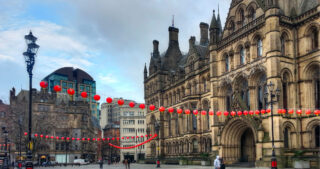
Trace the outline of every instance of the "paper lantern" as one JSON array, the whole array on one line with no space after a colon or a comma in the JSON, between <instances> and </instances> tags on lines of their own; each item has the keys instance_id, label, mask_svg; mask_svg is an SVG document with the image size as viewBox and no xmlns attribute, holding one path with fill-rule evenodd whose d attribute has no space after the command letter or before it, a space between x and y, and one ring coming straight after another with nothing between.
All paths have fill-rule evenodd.
<instances>
[{"instance_id":1,"label":"paper lantern","mask_svg":"<svg viewBox=\"0 0 320 169\"><path fill-rule=\"evenodd\" d=\"M95 141L97 139L94 138L91 140Z\"/></svg>"},{"instance_id":2,"label":"paper lantern","mask_svg":"<svg viewBox=\"0 0 320 169\"><path fill-rule=\"evenodd\" d=\"M105 141L105 138L102 138L103 141Z\"/></svg>"},{"instance_id":3,"label":"paper lantern","mask_svg":"<svg viewBox=\"0 0 320 169\"><path fill-rule=\"evenodd\" d=\"M261 114L265 114L266 112L266 110L262 109L261 112Z\"/></svg>"},{"instance_id":4,"label":"paper lantern","mask_svg":"<svg viewBox=\"0 0 320 169\"><path fill-rule=\"evenodd\" d=\"M50 137L47 135L44 137L47 139Z\"/></svg>"},{"instance_id":5,"label":"paper lantern","mask_svg":"<svg viewBox=\"0 0 320 169\"><path fill-rule=\"evenodd\" d=\"M40 137L43 138L43 134L41 134Z\"/></svg>"},{"instance_id":6,"label":"paper lantern","mask_svg":"<svg viewBox=\"0 0 320 169\"><path fill-rule=\"evenodd\" d=\"M81 97L83 98L87 98L88 94L87 96L87 92L81 92Z\"/></svg>"},{"instance_id":7,"label":"paper lantern","mask_svg":"<svg viewBox=\"0 0 320 169\"><path fill-rule=\"evenodd\" d=\"M148 137L148 135L145 135L145 137Z\"/></svg>"},{"instance_id":8,"label":"paper lantern","mask_svg":"<svg viewBox=\"0 0 320 169\"><path fill-rule=\"evenodd\" d=\"M248 115L248 111L245 110L243 113L243 115L247 116Z\"/></svg>"},{"instance_id":9,"label":"paper lantern","mask_svg":"<svg viewBox=\"0 0 320 169\"><path fill-rule=\"evenodd\" d=\"M180 108L178 108L177 111L178 114L180 114L184 111Z\"/></svg>"},{"instance_id":10,"label":"paper lantern","mask_svg":"<svg viewBox=\"0 0 320 169\"><path fill-rule=\"evenodd\" d=\"M117 141L118 140L121 138L117 137Z\"/></svg>"},{"instance_id":11,"label":"paper lantern","mask_svg":"<svg viewBox=\"0 0 320 169\"><path fill-rule=\"evenodd\" d=\"M153 134L150 134L150 138L152 135Z\"/></svg>"},{"instance_id":12,"label":"paper lantern","mask_svg":"<svg viewBox=\"0 0 320 169\"><path fill-rule=\"evenodd\" d=\"M237 115L236 114L235 110L234 112L233 110L230 114L233 116Z\"/></svg>"},{"instance_id":13,"label":"paper lantern","mask_svg":"<svg viewBox=\"0 0 320 169\"><path fill-rule=\"evenodd\" d=\"M210 111L208 112L210 116L213 116L214 115L214 111Z\"/></svg>"},{"instance_id":14,"label":"paper lantern","mask_svg":"<svg viewBox=\"0 0 320 169\"><path fill-rule=\"evenodd\" d=\"M77 141L80 141L80 138L77 138Z\"/></svg>"},{"instance_id":15,"label":"paper lantern","mask_svg":"<svg viewBox=\"0 0 320 169\"><path fill-rule=\"evenodd\" d=\"M134 102L130 102L129 105L132 109L135 105L135 103ZM119 103L119 105L120 105L120 104Z\"/></svg>"},{"instance_id":16,"label":"paper lantern","mask_svg":"<svg viewBox=\"0 0 320 169\"><path fill-rule=\"evenodd\" d=\"M287 112L292 115L294 112L294 110L292 109Z\"/></svg>"},{"instance_id":17,"label":"paper lantern","mask_svg":"<svg viewBox=\"0 0 320 169\"><path fill-rule=\"evenodd\" d=\"M168 107L168 112L171 113L175 112L174 111L174 110L171 106L169 109Z\"/></svg>"},{"instance_id":18,"label":"paper lantern","mask_svg":"<svg viewBox=\"0 0 320 169\"><path fill-rule=\"evenodd\" d=\"M224 113L224 116L228 116L229 114L228 110L227 112L226 110Z\"/></svg>"},{"instance_id":19,"label":"paper lantern","mask_svg":"<svg viewBox=\"0 0 320 169\"><path fill-rule=\"evenodd\" d=\"M198 110L193 110L193 114L196 115L198 115Z\"/></svg>"},{"instance_id":20,"label":"paper lantern","mask_svg":"<svg viewBox=\"0 0 320 169\"><path fill-rule=\"evenodd\" d=\"M251 109L249 112L249 116L250 114L252 116L254 113Z\"/></svg>"},{"instance_id":21,"label":"paper lantern","mask_svg":"<svg viewBox=\"0 0 320 169\"><path fill-rule=\"evenodd\" d=\"M61 137L62 140L64 140L64 137Z\"/></svg>"},{"instance_id":22,"label":"paper lantern","mask_svg":"<svg viewBox=\"0 0 320 169\"><path fill-rule=\"evenodd\" d=\"M129 139L131 137L126 137L126 139Z\"/></svg>"},{"instance_id":23,"label":"paper lantern","mask_svg":"<svg viewBox=\"0 0 320 169\"><path fill-rule=\"evenodd\" d=\"M145 104L140 104L139 107L141 109L145 109Z\"/></svg>"},{"instance_id":24,"label":"paper lantern","mask_svg":"<svg viewBox=\"0 0 320 169\"><path fill-rule=\"evenodd\" d=\"M106 97L106 102L108 103L112 103L112 98L108 97L107 99Z\"/></svg>"},{"instance_id":25,"label":"paper lantern","mask_svg":"<svg viewBox=\"0 0 320 169\"><path fill-rule=\"evenodd\" d=\"M306 110L306 115L308 115L308 117L311 113L311 110L307 109L309 110Z\"/></svg>"},{"instance_id":26,"label":"paper lantern","mask_svg":"<svg viewBox=\"0 0 320 169\"><path fill-rule=\"evenodd\" d=\"M141 139L142 138L145 136L141 135Z\"/></svg>"},{"instance_id":27,"label":"paper lantern","mask_svg":"<svg viewBox=\"0 0 320 169\"><path fill-rule=\"evenodd\" d=\"M38 134L34 134L35 137L38 137Z\"/></svg>"},{"instance_id":28,"label":"paper lantern","mask_svg":"<svg viewBox=\"0 0 320 169\"><path fill-rule=\"evenodd\" d=\"M24 132L24 135L27 136L29 134L26 132Z\"/></svg>"},{"instance_id":29,"label":"paper lantern","mask_svg":"<svg viewBox=\"0 0 320 169\"><path fill-rule=\"evenodd\" d=\"M92 139L88 138L87 137L87 141L90 141Z\"/></svg>"},{"instance_id":30,"label":"paper lantern","mask_svg":"<svg viewBox=\"0 0 320 169\"><path fill-rule=\"evenodd\" d=\"M121 139L124 139L124 137L121 137Z\"/></svg>"},{"instance_id":31,"label":"paper lantern","mask_svg":"<svg viewBox=\"0 0 320 169\"><path fill-rule=\"evenodd\" d=\"M302 113L302 110L297 110L296 114L297 113L299 115L303 114Z\"/></svg>"},{"instance_id":32,"label":"paper lantern","mask_svg":"<svg viewBox=\"0 0 320 169\"><path fill-rule=\"evenodd\" d=\"M72 137L73 142L74 140L76 139Z\"/></svg>"},{"instance_id":33,"label":"paper lantern","mask_svg":"<svg viewBox=\"0 0 320 169\"><path fill-rule=\"evenodd\" d=\"M54 139L54 136L49 137L52 139Z\"/></svg>"},{"instance_id":34,"label":"paper lantern","mask_svg":"<svg viewBox=\"0 0 320 169\"><path fill-rule=\"evenodd\" d=\"M222 112L221 111L217 111L216 114L217 116L221 116L222 114Z\"/></svg>"},{"instance_id":35,"label":"paper lantern","mask_svg":"<svg viewBox=\"0 0 320 169\"><path fill-rule=\"evenodd\" d=\"M267 109L266 112L269 113L271 112L271 109Z\"/></svg>"},{"instance_id":36,"label":"paper lantern","mask_svg":"<svg viewBox=\"0 0 320 169\"><path fill-rule=\"evenodd\" d=\"M94 99L95 101L99 101L100 99L100 95L94 95Z\"/></svg>"},{"instance_id":37,"label":"paper lantern","mask_svg":"<svg viewBox=\"0 0 320 169\"><path fill-rule=\"evenodd\" d=\"M160 112L164 112L165 110L165 109L162 105L159 109Z\"/></svg>"},{"instance_id":38,"label":"paper lantern","mask_svg":"<svg viewBox=\"0 0 320 169\"><path fill-rule=\"evenodd\" d=\"M47 88L48 87L48 83L45 81L41 81L40 83L40 87L43 88Z\"/></svg>"},{"instance_id":39,"label":"paper lantern","mask_svg":"<svg viewBox=\"0 0 320 169\"><path fill-rule=\"evenodd\" d=\"M155 106L154 105L150 105L149 107L150 111L154 111L155 110Z\"/></svg>"},{"instance_id":40,"label":"paper lantern","mask_svg":"<svg viewBox=\"0 0 320 169\"><path fill-rule=\"evenodd\" d=\"M257 109L255 112L256 115L259 115L260 113L259 109L258 111Z\"/></svg>"},{"instance_id":41,"label":"paper lantern","mask_svg":"<svg viewBox=\"0 0 320 169\"><path fill-rule=\"evenodd\" d=\"M201 113L201 115L206 115L208 113L204 110L202 110Z\"/></svg>"},{"instance_id":42,"label":"paper lantern","mask_svg":"<svg viewBox=\"0 0 320 169\"><path fill-rule=\"evenodd\" d=\"M237 114L239 116L241 116L243 114L242 111L238 111Z\"/></svg>"},{"instance_id":43,"label":"paper lantern","mask_svg":"<svg viewBox=\"0 0 320 169\"><path fill-rule=\"evenodd\" d=\"M320 110L314 110L314 113L317 117L320 113Z\"/></svg>"},{"instance_id":44,"label":"paper lantern","mask_svg":"<svg viewBox=\"0 0 320 169\"><path fill-rule=\"evenodd\" d=\"M122 106L124 104L124 100L120 99L118 101L118 105Z\"/></svg>"},{"instance_id":45,"label":"paper lantern","mask_svg":"<svg viewBox=\"0 0 320 169\"><path fill-rule=\"evenodd\" d=\"M134 139L134 136L130 137L133 139Z\"/></svg>"},{"instance_id":46,"label":"paper lantern","mask_svg":"<svg viewBox=\"0 0 320 169\"><path fill-rule=\"evenodd\" d=\"M115 138L112 138L112 140L115 140Z\"/></svg>"},{"instance_id":47,"label":"paper lantern","mask_svg":"<svg viewBox=\"0 0 320 169\"><path fill-rule=\"evenodd\" d=\"M282 110L280 109L278 109L278 114L281 114L282 112Z\"/></svg>"},{"instance_id":48,"label":"paper lantern","mask_svg":"<svg viewBox=\"0 0 320 169\"><path fill-rule=\"evenodd\" d=\"M97 138L97 141L100 141L100 138Z\"/></svg>"},{"instance_id":49,"label":"paper lantern","mask_svg":"<svg viewBox=\"0 0 320 169\"><path fill-rule=\"evenodd\" d=\"M136 136L136 138L139 138L139 136Z\"/></svg>"},{"instance_id":50,"label":"paper lantern","mask_svg":"<svg viewBox=\"0 0 320 169\"><path fill-rule=\"evenodd\" d=\"M60 137L56 136L56 139L59 140L59 138Z\"/></svg>"},{"instance_id":51,"label":"paper lantern","mask_svg":"<svg viewBox=\"0 0 320 169\"><path fill-rule=\"evenodd\" d=\"M188 109L186 109L185 112L185 114L189 115L190 114L190 110Z\"/></svg>"},{"instance_id":52,"label":"paper lantern","mask_svg":"<svg viewBox=\"0 0 320 169\"><path fill-rule=\"evenodd\" d=\"M286 113L286 109L281 109L281 114L285 114Z\"/></svg>"},{"instance_id":53,"label":"paper lantern","mask_svg":"<svg viewBox=\"0 0 320 169\"><path fill-rule=\"evenodd\" d=\"M68 94L72 96L73 94L74 96L75 91L73 90L75 89L69 88L67 91Z\"/></svg>"},{"instance_id":54,"label":"paper lantern","mask_svg":"<svg viewBox=\"0 0 320 169\"><path fill-rule=\"evenodd\" d=\"M61 87L59 85L55 85L54 88L55 93L56 92L60 92L61 91Z\"/></svg>"}]
</instances>

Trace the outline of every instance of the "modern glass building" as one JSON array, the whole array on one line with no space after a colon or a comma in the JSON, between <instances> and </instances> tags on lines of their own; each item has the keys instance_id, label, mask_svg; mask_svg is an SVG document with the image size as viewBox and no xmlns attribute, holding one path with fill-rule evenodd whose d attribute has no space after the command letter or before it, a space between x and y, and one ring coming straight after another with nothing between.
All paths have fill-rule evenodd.
<instances>
[{"instance_id":1,"label":"modern glass building","mask_svg":"<svg viewBox=\"0 0 320 169\"><path fill-rule=\"evenodd\" d=\"M54 92L53 88L54 88L55 85L60 85L62 89L61 93L67 95L67 91L69 88L73 88L75 90L75 94L69 99L76 101L82 101L80 100L86 101L90 103L90 108L92 112L92 116L94 117L93 122L99 121L100 116L99 109L99 103L94 100L93 98L96 93L96 83L94 79L87 73L84 71L80 69L75 69L72 67L65 67L58 69L44 78L43 81L46 81L48 84L48 88L49 92ZM87 92L88 96L86 99L81 97L81 92L84 92L83 91Z\"/></svg>"}]
</instances>

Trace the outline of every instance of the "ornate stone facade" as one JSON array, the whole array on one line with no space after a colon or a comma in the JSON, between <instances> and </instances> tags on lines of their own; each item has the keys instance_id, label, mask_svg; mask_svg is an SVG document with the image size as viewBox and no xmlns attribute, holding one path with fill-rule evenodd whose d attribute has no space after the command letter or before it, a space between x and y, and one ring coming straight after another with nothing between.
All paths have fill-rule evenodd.
<instances>
[{"instance_id":1,"label":"ornate stone facade","mask_svg":"<svg viewBox=\"0 0 320 169\"><path fill-rule=\"evenodd\" d=\"M273 104L275 149L279 167L292 167L292 155L298 150L305 150L304 156L308 158L312 166L318 166L320 118L314 115L281 115L277 114L278 109L295 110L300 109L313 111L320 108L320 52L319 48L320 14L319 0L285 0L281 1L275 0L232 0L223 31L221 26L219 13L217 19L214 13L210 26L204 23L200 23L201 38L200 43L196 42L195 37L191 37L189 41L189 52L184 56L179 48L177 28L169 27L169 48L162 56L158 50L159 41L153 41L154 48L149 67L149 75L146 66L144 72L145 102L152 105L197 110L229 111L258 110L270 108L264 96L267 91L266 84L272 82L280 91L279 102ZM155 133L155 121L160 122L160 139L149 143L146 156L152 159L159 155L166 162L172 162L182 156L188 158L195 163L200 163L201 154L209 153L213 156L218 154L223 157L227 164L242 162L251 162L258 166L269 166L272 148L271 143L271 115L267 114L250 117L245 116L223 117L198 115L198 116L164 112L155 111L147 112L147 127ZM159 146L159 151L155 148Z\"/></svg>"}]
</instances>

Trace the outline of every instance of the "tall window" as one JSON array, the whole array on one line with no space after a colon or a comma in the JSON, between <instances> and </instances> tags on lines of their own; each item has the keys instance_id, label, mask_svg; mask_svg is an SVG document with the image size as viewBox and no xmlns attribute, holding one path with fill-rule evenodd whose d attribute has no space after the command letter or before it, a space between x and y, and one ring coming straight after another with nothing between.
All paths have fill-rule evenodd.
<instances>
[{"instance_id":1,"label":"tall window","mask_svg":"<svg viewBox=\"0 0 320 169\"><path fill-rule=\"evenodd\" d=\"M257 98L258 102L258 108L259 110L267 108L266 107L266 102L264 98L264 94L267 90L266 81L266 76L264 75L263 74L260 78L259 82L261 82L258 85L258 94Z\"/></svg>"},{"instance_id":2,"label":"tall window","mask_svg":"<svg viewBox=\"0 0 320 169\"><path fill-rule=\"evenodd\" d=\"M225 70L228 71L229 71L230 67L230 64L229 66L230 63L229 64L230 61L229 57L227 54L225 57Z\"/></svg>"},{"instance_id":3,"label":"tall window","mask_svg":"<svg viewBox=\"0 0 320 169\"><path fill-rule=\"evenodd\" d=\"M257 41L257 55L258 57L262 57L262 49L263 51L262 41L260 37L259 37Z\"/></svg>"},{"instance_id":4,"label":"tall window","mask_svg":"<svg viewBox=\"0 0 320 169\"><path fill-rule=\"evenodd\" d=\"M232 97L232 89L231 85L230 85L227 90L226 95L226 109L227 111L231 111Z\"/></svg>"},{"instance_id":5,"label":"tall window","mask_svg":"<svg viewBox=\"0 0 320 169\"><path fill-rule=\"evenodd\" d=\"M311 31L311 36L312 44L312 48L313 50L317 49L319 44L318 39L318 33L319 35L317 28L312 28Z\"/></svg>"},{"instance_id":6,"label":"tall window","mask_svg":"<svg viewBox=\"0 0 320 169\"><path fill-rule=\"evenodd\" d=\"M239 22L240 20L240 25L243 26L244 26L245 22L243 21L245 21L244 10L242 9L240 9L239 14L240 19Z\"/></svg>"},{"instance_id":7,"label":"tall window","mask_svg":"<svg viewBox=\"0 0 320 169\"><path fill-rule=\"evenodd\" d=\"M168 131L169 129L168 134L170 137L171 135L171 117L169 113L167 114L168 124Z\"/></svg>"},{"instance_id":8,"label":"tall window","mask_svg":"<svg viewBox=\"0 0 320 169\"><path fill-rule=\"evenodd\" d=\"M241 97L247 108L247 110L250 110L250 102L249 97L250 99L249 90L249 89L247 80L243 80L242 84L241 85L240 91Z\"/></svg>"},{"instance_id":9,"label":"tall window","mask_svg":"<svg viewBox=\"0 0 320 169\"><path fill-rule=\"evenodd\" d=\"M197 128L197 118L192 112L192 122L193 130L195 130L196 132Z\"/></svg>"},{"instance_id":10,"label":"tall window","mask_svg":"<svg viewBox=\"0 0 320 169\"><path fill-rule=\"evenodd\" d=\"M196 153L198 152L198 141L195 139L194 138L192 142L193 146L193 152Z\"/></svg>"},{"instance_id":11,"label":"tall window","mask_svg":"<svg viewBox=\"0 0 320 169\"><path fill-rule=\"evenodd\" d=\"M315 72L313 76L313 77L317 77L315 79L315 84L314 82L315 88L314 86L315 96L315 107L316 109L320 109L320 68L318 67L317 67Z\"/></svg>"},{"instance_id":12,"label":"tall window","mask_svg":"<svg viewBox=\"0 0 320 169\"><path fill-rule=\"evenodd\" d=\"M203 91L206 92L207 87L206 83L206 79L203 79Z\"/></svg>"},{"instance_id":13,"label":"tall window","mask_svg":"<svg viewBox=\"0 0 320 169\"><path fill-rule=\"evenodd\" d=\"M288 87L288 75L286 72L283 77L282 87L283 99L283 107L284 109L288 109L288 91L287 93Z\"/></svg>"},{"instance_id":14,"label":"tall window","mask_svg":"<svg viewBox=\"0 0 320 169\"><path fill-rule=\"evenodd\" d=\"M284 131L284 146L285 148L289 148L289 130L287 126Z\"/></svg>"},{"instance_id":15,"label":"tall window","mask_svg":"<svg viewBox=\"0 0 320 169\"><path fill-rule=\"evenodd\" d=\"M229 29L232 33L233 31L234 33L235 27L234 21L230 21Z\"/></svg>"},{"instance_id":16,"label":"tall window","mask_svg":"<svg viewBox=\"0 0 320 169\"><path fill-rule=\"evenodd\" d=\"M315 141L315 145L316 147L320 147L320 126L319 125L315 127L315 139L314 137Z\"/></svg>"},{"instance_id":17,"label":"tall window","mask_svg":"<svg viewBox=\"0 0 320 169\"><path fill-rule=\"evenodd\" d=\"M240 63L242 66L245 62L245 51L243 47L241 47L240 50Z\"/></svg>"},{"instance_id":18,"label":"tall window","mask_svg":"<svg viewBox=\"0 0 320 169\"><path fill-rule=\"evenodd\" d=\"M256 13L253 7L250 7L249 10L249 17L252 19L250 20L254 20L256 17Z\"/></svg>"},{"instance_id":19,"label":"tall window","mask_svg":"<svg viewBox=\"0 0 320 169\"><path fill-rule=\"evenodd\" d=\"M286 54L285 49L286 51L285 44L286 39L284 35L283 34L280 38L281 46L281 54L284 56Z\"/></svg>"},{"instance_id":20,"label":"tall window","mask_svg":"<svg viewBox=\"0 0 320 169\"><path fill-rule=\"evenodd\" d=\"M179 132L179 123L178 118L179 120L178 114L175 114L175 134L177 135L181 134Z\"/></svg>"}]
</instances>

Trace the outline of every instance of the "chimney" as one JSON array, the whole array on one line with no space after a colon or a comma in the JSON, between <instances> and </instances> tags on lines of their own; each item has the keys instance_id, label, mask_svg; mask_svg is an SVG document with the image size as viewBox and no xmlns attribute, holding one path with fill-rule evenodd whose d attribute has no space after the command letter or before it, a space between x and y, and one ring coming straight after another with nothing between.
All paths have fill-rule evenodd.
<instances>
[{"instance_id":1,"label":"chimney","mask_svg":"<svg viewBox=\"0 0 320 169\"><path fill-rule=\"evenodd\" d=\"M159 41L155 40L153 40L153 51L154 53L158 53L160 51L158 49L159 45Z\"/></svg>"},{"instance_id":2,"label":"chimney","mask_svg":"<svg viewBox=\"0 0 320 169\"><path fill-rule=\"evenodd\" d=\"M195 44L196 38L195 40L195 36L191 36L189 40L189 50L192 49Z\"/></svg>"},{"instance_id":3,"label":"chimney","mask_svg":"<svg viewBox=\"0 0 320 169\"><path fill-rule=\"evenodd\" d=\"M200 45L207 45L209 40L208 37L208 33L209 25L207 23L201 22L200 25L200 38L201 36L200 41Z\"/></svg>"},{"instance_id":4,"label":"chimney","mask_svg":"<svg viewBox=\"0 0 320 169\"><path fill-rule=\"evenodd\" d=\"M179 29L171 26L168 28L169 34L169 42L174 41L178 42L178 37Z\"/></svg>"}]
</instances>

